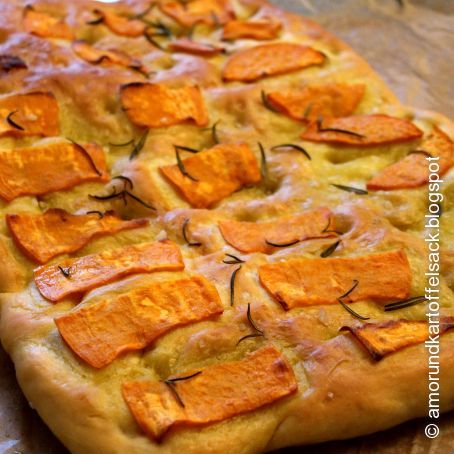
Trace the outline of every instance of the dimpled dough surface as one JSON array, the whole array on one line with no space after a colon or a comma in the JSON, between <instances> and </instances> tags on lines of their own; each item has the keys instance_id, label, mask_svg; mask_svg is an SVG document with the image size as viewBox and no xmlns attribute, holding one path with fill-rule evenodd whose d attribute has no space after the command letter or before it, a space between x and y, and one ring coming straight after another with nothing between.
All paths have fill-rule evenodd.
<instances>
[{"instance_id":1,"label":"dimpled dough surface","mask_svg":"<svg viewBox=\"0 0 454 454\"><path fill-rule=\"evenodd\" d=\"M261 183L234 192L209 209L193 209L159 172L159 167L175 164L175 144L200 150L214 146L212 132L190 123L150 130L143 149L130 161L131 146L113 146L142 136L143 130L134 127L120 105L120 85L148 80L139 72L116 65L86 63L74 54L69 40L39 37L24 31L22 2L0 0L0 54L16 55L26 62L28 69L4 70L0 77L0 93L51 91L59 103L61 137L41 139L36 137L0 138L2 151L70 138L79 143L96 142L103 147L111 177L122 175L133 180L133 193L156 211L132 199L95 200L90 194L110 194L115 186L120 191L126 183L117 179L107 183L92 182L37 197L22 196L9 203L0 200L0 262L1 342L15 364L18 380L29 402L60 440L74 453L258 453L287 446L353 437L381 430L427 413L427 356L423 344L411 346L375 362L353 337L338 330L355 319L339 305L307 306L286 311L261 287L257 271L260 265L298 257L315 258L334 241L330 238L315 239L275 250L270 256L262 253L241 254L225 242L217 226L223 220L262 222L324 206L331 209L343 240L333 256L344 257L401 249L406 252L412 272L411 296L424 294L427 255L423 217L427 211L427 186L393 191L373 191L361 196L334 188L333 183L363 188L376 173L418 147L419 140L366 148L300 141L305 124L264 108L260 92L286 90L312 84L338 83L365 84L366 92L354 114L384 114L409 120L427 135L435 125L453 137L453 124L441 115L402 106L375 73L350 48L311 21L258 0L231 1L238 19L271 17L283 24L277 41L305 44L325 54L325 63L247 83L222 81L222 69L232 52L263 43L244 39L221 43L228 51L209 58L183 53L168 53L159 50L142 36L131 38L112 33L105 25L88 25L94 8L104 8L121 13L137 14L147 9L147 2L131 1L109 7L99 3L48 1L36 4L36 9L64 19L79 38L104 49L114 48L141 60L151 82L180 87L188 84L200 87L212 127L217 120L217 138L224 143L246 142L260 164L259 141L266 151L268 173ZM186 267L184 271L132 275L92 290L80 299L64 299L54 304L42 298L33 280L34 265L16 247L4 220L6 214L24 212L38 214L50 208L61 208L72 213L111 209L124 218L149 217L150 225L94 239L71 258L129 245L168 238L180 245ZM185 371L241 359L267 342L272 343L290 362L298 381L298 392L269 406L204 427L177 427L158 444L142 432L132 416L121 394L122 383L144 378L158 381ZM104 368L95 370L77 358L62 339L53 320L77 306L88 306L158 280L180 278L193 274L203 275L216 286L225 310L220 317L171 330L144 350L123 355ZM454 212L454 172L444 174L444 213L441 219L442 245L441 305L443 314L453 316ZM442 335L441 372L441 408L445 411L454 408L454 331ZM354 310L376 322L395 319L425 320L425 304L385 313L380 305L368 300L353 303ZM222 263L226 252L246 260L236 278L234 306L230 306L230 278L237 266ZM202 24L194 30L193 38L219 44L222 31ZM252 332L245 313L249 302L255 322L266 336L248 339L237 345L238 339ZM156 7L150 14L179 34L182 27ZM295 142L310 152L311 160L296 150L271 150L272 145ZM190 219L186 231L190 241L203 243L198 247L189 246L182 236L183 220ZM61 255L50 262L58 265Z\"/></svg>"}]
</instances>

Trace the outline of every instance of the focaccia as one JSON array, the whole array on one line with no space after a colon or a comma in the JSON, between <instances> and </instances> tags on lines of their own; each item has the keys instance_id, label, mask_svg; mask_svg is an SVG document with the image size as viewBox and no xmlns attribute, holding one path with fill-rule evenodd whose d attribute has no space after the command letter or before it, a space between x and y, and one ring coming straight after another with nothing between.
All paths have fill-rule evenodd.
<instances>
[{"instance_id":1,"label":"focaccia","mask_svg":"<svg viewBox=\"0 0 454 454\"><path fill-rule=\"evenodd\" d=\"M71 453L254 453L372 433L429 413L427 341L435 336L441 343L438 373L440 388L438 412L454 409L454 222L453 123L442 115L402 106L382 81L352 49L307 18L292 14L261 0L133 0L116 3L0 0L0 339L14 363L19 384L31 405ZM438 333L434 333L430 302L439 303Z\"/></svg>"}]
</instances>

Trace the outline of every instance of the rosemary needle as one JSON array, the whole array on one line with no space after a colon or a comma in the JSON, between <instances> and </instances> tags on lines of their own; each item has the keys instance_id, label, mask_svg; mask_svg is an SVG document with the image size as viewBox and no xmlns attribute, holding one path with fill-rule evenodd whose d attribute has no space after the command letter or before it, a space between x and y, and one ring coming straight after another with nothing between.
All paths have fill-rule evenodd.
<instances>
[{"instance_id":1,"label":"rosemary needle","mask_svg":"<svg viewBox=\"0 0 454 454\"><path fill-rule=\"evenodd\" d=\"M235 282L237 274L241 269L242 267L241 265L236 269L234 270L231 276L230 283L230 305L232 306L234 305L235 287Z\"/></svg>"}]
</instances>

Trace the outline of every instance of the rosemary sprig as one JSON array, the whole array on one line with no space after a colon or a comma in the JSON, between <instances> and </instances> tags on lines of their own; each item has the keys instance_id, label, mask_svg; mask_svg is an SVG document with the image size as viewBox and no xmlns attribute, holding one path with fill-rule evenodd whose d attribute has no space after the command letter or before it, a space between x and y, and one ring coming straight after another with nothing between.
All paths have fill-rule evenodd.
<instances>
[{"instance_id":1,"label":"rosemary sprig","mask_svg":"<svg viewBox=\"0 0 454 454\"><path fill-rule=\"evenodd\" d=\"M223 259L223 263L228 264L236 264L245 263L245 261L238 257L234 255L228 253L224 254L232 259L232 260Z\"/></svg>"},{"instance_id":2,"label":"rosemary sprig","mask_svg":"<svg viewBox=\"0 0 454 454\"><path fill-rule=\"evenodd\" d=\"M13 55L8 55L2 54L4 55L0 55L0 69L6 72L8 72L14 69L26 69L28 68L26 64L20 57Z\"/></svg>"},{"instance_id":3,"label":"rosemary sprig","mask_svg":"<svg viewBox=\"0 0 454 454\"><path fill-rule=\"evenodd\" d=\"M241 270L242 266L241 264L237 269L234 270L231 276L230 283L230 306L233 306L234 304L235 288L235 282L237 274L240 270Z\"/></svg>"},{"instance_id":4,"label":"rosemary sprig","mask_svg":"<svg viewBox=\"0 0 454 454\"><path fill-rule=\"evenodd\" d=\"M212 127L212 134L213 142L216 144L218 144L222 141L220 141L217 129L217 127L221 120L219 120L215 122Z\"/></svg>"},{"instance_id":5,"label":"rosemary sprig","mask_svg":"<svg viewBox=\"0 0 454 454\"><path fill-rule=\"evenodd\" d=\"M264 337L264 334L260 333L253 333L246 335L239 339L236 345L237 345L244 340L248 339L249 338L260 337Z\"/></svg>"},{"instance_id":6,"label":"rosemary sprig","mask_svg":"<svg viewBox=\"0 0 454 454\"><path fill-rule=\"evenodd\" d=\"M110 143L109 141L108 145L115 147L125 147L130 145L134 145L128 160L131 160L135 158L140 152L143 148L146 142L149 133L149 129L147 129L142 136L140 136L137 142L137 144L135 138L123 143Z\"/></svg>"},{"instance_id":7,"label":"rosemary sprig","mask_svg":"<svg viewBox=\"0 0 454 454\"><path fill-rule=\"evenodd\" d=\"M167 385L179 404L183 407L185 407L184 403L178 393L176 389L176 385L178 381L181 381L190 379L202 373L202 371L199 371L195 373L187 376L164 380L165 385Z\"/></svg>"},{"instance_id":8,"label":"rosemary sprig","mask_svg":"<svg viewBox=\"0 0 454 454\"><path fill-rule=\"evenodd\" d=\"M149 129L147 129L144 134L140 137L137 143L136 144L134 140L133 139L134 147L129 157L129 161L135 158L140 152L143 148L147 139L149 133Z\"/></svg>"},{"instance_id":9,"label":"rosemary sprig","mask_svg":"<svg viewBox=\"0 0 454 454\"><path fill-rule=\"evenodd\" d=\"M173 36L173 33L170 28L160 21L159 20L154 22L146 20L147 19L141 19L142 21L143 22L149 26L149 30L151 28L155 30L157 30L151 35L154 36L165 36L169 38Z\"/></svg>"},{"instance_id":10,"label":"rosemary sprig","mask_svg":"<svg viewBox=\"0 0 454 454\"><path fill-rule=\"evenodd\" d=\"M212 138L214 143L217 144L221 143L220 142L219 136L217 131L217 127L221 120L217 120L211 127L205 128L201 130L206 131L211 131Z\"/></svg>"},{"instance_id":11,"label":"rosemary sprig","mask_svg":"<svg viewBox=\"0 0 454 454\"><path fill-rule=\"evenodd\" d=\"M186 218L183 223L182 228L182 234L185 241L189 246L197 247L202 245L202 243L198 242L192 242L188 239L187 234L187 227L190 220L189 218Z\"/></svg>"},{"instance_id":12,"label":"rosemary sprig","mask_svg":"<svg viewBox=\"0 0 454 454\"><path fill-rule=\"evenodd\" d=\"M172 383L189 379L199 375L203 372L201 371L199 371L197 372L187 376L173 378L169 379L169 378L164 381Z\"/></svg>"},{"instance_id":13,"label":"rosemary sprig","mask_svg":"<svg viewBox=\"0 0 454 454\"><path fill-rule=\"evenodd\" d=\"M175 149L178 149L180 151L187 151L187 152L195 154L199 152L200 150L195 149L190 147L178 145L173 145Z\"/></svg>"},{"instance_id":14,"label":"rosemary sprig","mask_svg":"<svg viewBox=\"0 0 454 454\"><path fill-rule=\"evenodd\" d=\"M194 33L196 28L199 24L199 22L195 22L195 23L191 25L188 29L186 36L189 40L192 40L193 38Z\"/></svg>"},{"instance_id":15,"label":"rosemary sprig","mask_svg":"<svg viewBox=\"0 0 454 454\"><path fill-rule=\"evenodd\" d=\"M157 3L155 2L151 2L149 6L143 11L142 12L132 16L131 17L130 19L141 19L150 13L157 5Z\"/></svg>"},{"instance_id":16,"label":"rosemary sprig","mask_svg":"<svg viewBox=\"0 0 454 454\"><path fill-rule=\"evenodd\" d=\"M312 159L308 152L301 146L294 144L288 143L290 144L283 144L277 145L272 147L271 150L274 150L282 148L290 148L298 151L302 153L310 160Z\"/></svg>"},{"instance_id":17,"label":"rosemary sprig","mask_svg":"<svg viewBox=\"0 0 454 454\"><path fill-rule=\"evenodd\" d=\"M261 99L264 106L266 108L271 111L275 113L280 113L275 107L271 105L267 97L267 95L265 91L263 90L261 90Z\"/></svg>"},{"instance_id":18,"label":"rosemary sprig","mask_svg":"<svg viewBox=\"0 0 454 454\"><path fill-rule=\"evenodd\" d=\"M312 103L308 103L308 105L307 105L303 114L303 118L305 118L306 119L312 110L313 106L313 104Z\"/></svg>"},{"instance_id":19,"label":"rosemary sprig","mask_svg":"<svg viewBox=\"0 0 454 454\"><path fill-rule=\"evenodd\" d=\"M272 247L283 248L287 247L292 246L300 242L301 241L297 239L287 243L276 243L269 241L265 239L266 244L272 246Z\"/></svg>"},{"instance_id":20,"label":"rosemary sprig","mask_svg":"<svg viewBox=\"0 0 454 454\"><path fill-rule=\"evenodd\" d=\"M169 38L173 36L173 33L171 29L162 22L160 21L157 22L152 25L163 33L163 35L169 37Z\"/></svg>"},{"instance_id":21,"label":"rosemary sprig","mask_svg":"<svg viewBox=\"0 0 454 454\"><path fill-rule=\"evenodd\" d=\"M16 110L11 112L10 112L7 117L6 120L7 121L9 125L19 130L23 131L26 129L20 125L14 121L13 121L11 117L16 113L19 112Z\"/></svg>"},{"instance_id":22,"label":"rosemary sprig","mask_svg":"<svg viewBox=\"0 0 454 454\"><path fill-rule=\"evenodd\" d=\"M315 49L316 51L317 52L323 56L325 60L328 60L329 58L328 54L324 52L319 49Z\"/></svg>"},{"instance_id":23,"label":"rosemary sprig","mask_svg":"<svg viewBox=\"0 0 454 454\"><path fill-rule=\"evenodd\" d=\"M128 184L130 188L132 191L134 186L131 179L122 175L120 175L113 177L112 180L116 180L116 179L120 180L124 182L124 187L126 190L126 188Z\"/></svg>"},{"instance_id":24,"label":"rosemary sprig","mask_svg":"<svg viewBox=\"0 0 454 454\"><path fill-rule=\"evenodd\" d=\"M364 138L365 136L361 134L354 132L355 131L346 130L339 128L333 128L327 127L329 128L324 128L322 127L323 117L320 116L317 120L316 125L317 123L317 128L319 132L337 132L351 135L360 138Z\"/></svg>"},{"instance_id":25,"label":"rosemary sprig","mask_svg":"<svg viewBox=\"0 0 454 454\"><path fill-rule=\"evenodd\" d=\"M111 146L118 147L122 147L130 145L136 142L134 138L124 143L117 144L115 143L110 143L109 141L108 145Z\"/></svg>"},{"instance_id":26,"label":"rosemary sprig","mask_svg":"<svg viewBox=\"0 0 454 454\"><path fill-rule=\"evenodd\" d=\"M65 278L69 279L71 276L71 267L64 268L59 265L58 266L58 267L61 272Z\"/></svg>"},{"instance_id":27,"label":"rosemary sprig","mask_svg":"<svg viewBox=\"0 0 454 454\"><path fill-rule=\"evenodd\" d=\"M251 307L250 303L248 303L247 316L248 320L250 323L254 330L264 335L264 332L258 328L252 318L251 313Z\"/></svg>"},{"instance_id":28,"label":"rosemary sprig","mask_svg":"<svg viewBox=\"0 0 454 454\"><path fill-rule=\"evenodd\" d=\"M110 58L106 55L102 55L97 59L93 61L92 60L92 64L98 65L104 62L106 62L110 61Z\"/></svg>"},{"instance_id":29,"label":"rosemary sprig","mask_svg":"<svg viewBox=\"0 0 454 454\"><path fill-rule=\"evenodd\" d=\"M157 41L154 38L155 35L148 32L149 29L146 29L143 35L148 42L160 50L165 51L164 47Z\"/></svg>"},{"instance_id":30,"label":"rosemary sprig","mask_svg":"<svg viewBox=\"0 0 454 454\"><path fill-rule=\"evenodd\" d=\"M182 160L181 159L178 148L175 146L174 145L177 164L179 169L182 174L190 179L195 182L198 182L199 180L190 175L187 171Z\"/></svg>"},{"instance_id":31,"label":"rosemary sprig","mask_svg":"<svg viewBox=\"0 0 454 454\"><path fill-rule=\"evenodd\" d=\"M119 198L123 200L124 204L127 205L127 197L130 197L139 203L147 208L153 210L157 210L153 206L149 205L137 196L133 194L129 191L125 189L119 192L116 191L116 188L114 188L112 194L106 195L97 195L89 194L89 197L96 200L103 201Z\"/></svg>"},{"instance_id":32,"label":"rosemary sprig","mask_svg":"<svg viewBox=\"0 0 454 454\"><path fill-rule=\"evenodd\" d=\"M102 176L102 174L98 169L90 153L82 146L76 142L71 139L68 138L67 140L71 142L74 145L81 151L82 151L89 161L91 166L97 175Z\"/></svg>"},{"instance_id":33,"label":"rosemary sprig","mask_svg":"<svg viewBox=\"0 0 454 454\"><path fill-rule=\"evenodd\" d=\"M87 25L98 25L104 22L104 18L105 17L101 16L100 17L86 22Z\"/></svg>"},{"instance_id":34,"label":"rosemary sprig","mask_svg":"<svg viewBox=\"0 0 454 454\"><path fill-rule=\"evenodd\" d=\"M125 195L123 193L123 191L117 193L116 190L116 188L114 186L112 194L106 195L97 195L89 194L89 197L93 199L103 201L121 197L121 196Z\"/></svg>"},{"instance_id":35,"label":"rosemary sprig","mask_svg":"<svg viewBox=\"0 0 454 454\"><path fill-rule=\"evenodd\" d=\"M353 282L354 283L352 287L345 293L341 296L337 298L337 301L341 304L344 309L348 311L351 315L361 320L369 320L369 317L366 317L362 316L356 312L350 307L342 301L342 300L350 295L355 289L358 286L359 282L358 280L354 279Z\"/></svg>"},{"instance_id":36,"label":"rosemary sprig","mask_svg":"<svg viewBox=\"0 0 454 454\"><path fill-rule=\"evenodd\" d=\"M97 210L93 210L86 212L86 215L95 214L97 214L99 217L99 219L103 219L105 214L105 213L102 212Z\"/></svg>"},{"instance_id":37,"label":"rosemary sprig","mask_svg":"<svg viewBox=\"0 0 454 454\"><path fill-rule=\"evenodd\" d=\"M322 231L321 233L335 233L339 235L342 235L343 233L339 231L335 230L330 230L329 228L331 224L331 217L329 217L328 222L326 226Z\"/></svg>"},{"instance_id":38,"label":"rosemary sprig","mask_svg":"<svg viewBox=\"0 0 454 454\"><path fill-rule=\"evenodd\" d=\"M354 278L353 283L354 283L352 287L346 292L341 296L337 298L339 299L343 299L349 296L355 289L359 284L359 281L355 279Z\"/></svg>"},{"instance_id":39,"label":"rosemary sprig","mask_svg":"<svg viewBox=\"0 0 454 454\"><path fill-rule=\"evenodd\" d=\"M261 158L261 162L260 169L263 180L266 181L268 178L268 168L266 155L265 150L261 142L258 142Z\"/></svg>"},{"instance_id":40,"label":"rosemary sprig","mask_svg":"<svg viewBox=\"0 0 454 454\"><path fill-rule=\"evenodd\" d=\"M126 190L124 191L125 195L130 197L137 202L142 205L149 209L153 210L157 210L154 207L148 204L141 199L137 196Z\"/></svg>"},{"instance_id":41,"label":"rosemary sprig","mask_svg":"<svg viewBox=\"0 0 454 454\"><path fill-rule=\"evenodd\" d=\"M425 296L416 296L418 297L413 297L408 299L394 302L386 304L384 307L384 311L388 312L391 311L397 310L415 305L419 304L428 300Z\"/></svg>"},{"instance_id":42,"label":"rosemary sprig","mask_svg":"<svg viewBox=\"0 0 454 454\"><path fill-rule=\"evenodd\" d=\"M360 195L367 195L369 191L354 187L353 187L337 184L331 184L331 186L333 186L341 190L348 192L354 193Z\"/></svg>"},{"instance_id":43,"label":"rosemary sprig","mask_svg":"<svg viewBox=\"0 0 454 454\"><path fill-rule=\"evenodd\" d=\"M360 138L364 138L365 136L361 134L351 131L338 128L322 128L324 129L319 128L319 131L322 132L335 132L347 134Z\"/></svg>"},{"instance_id":44,"label":"rosemary sprig","mask_svg":"<svg viewBox=\"0 0 454 454\"><path fill-rule=\"evenodd\" d=\"M341 242L341 240L338 240L338 241L334 243L321 252L320 257L325 258L333 254Z\"/></svg>"},{"instance_id":45,"label":"rosemary sprig","mask_svg":"<svg viewBox=\"0 0 454 454\"><path fill-rule=\"evenodd\" d=\"M413 154L420 154L424 155L428 157L432 157L432 154L422 149L416 149L409 152L408 155Z\"/></svg>"},{"instance_id":46,"label":"rosemary sprig","mask_svg":"<svg viewBox=\"0 0 454 454\"><path fill-rule=\"evenodd\" d=\"M140 74L146 78L147 80L153 74L155 73L153 72L147 72L145 68L140 65L141 66L133 64L131 65L129 65L128 68Z\"/></svg>"},{"instance_id":47,"label":"rosemary sprig","mask_svg":"<svg viewBox=\"0 0 454 454\"><path fill-rule=\"evenodd\" d=\"M251 308L250 303L248 303L247 314L247 318L251 326L256 332L251 334L246 335L239 339L236 345L238 345L244 340L255 337L265 337L264 331L260 330L257 326L252 318L251 313Z\"/></svg>"},{"instance_id":48,"label":"rosemary sprig","mask_svg":"<svg viewBox=\"0 0 454 454\"><path fill-rule=\"evenodd\" d=\"M353 316L361 320L369 320L369 317L366 317L362 316L356 312L350 307L344 303L341 299L338 298L338 302Z\"/></svg>"}]
</instances>

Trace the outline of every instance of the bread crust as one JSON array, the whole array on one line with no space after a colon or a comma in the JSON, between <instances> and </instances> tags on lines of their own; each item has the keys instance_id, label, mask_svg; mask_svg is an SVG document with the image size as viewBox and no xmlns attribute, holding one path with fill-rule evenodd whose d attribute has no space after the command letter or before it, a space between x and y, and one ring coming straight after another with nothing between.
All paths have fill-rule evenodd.
<instances>
[{"instance_id":1,"label":"bread crust","mask_svg":"<svg viewBox=\"0 0 454 454\"><path fill-rule=\"evenodd\" d=\"M408 347L375 362L351 335L337 331L352 318L341 306L314 306L285 312L259 284L257 270L260 265L299 256L317 257L333 240L315 239L269 254L250 254L236 281L237 302L230 308L229 283L233 267L222 263L225 253L240 254L226 244L216 224L221 220L267 221L324 205L332 209L343 235L339 256L359 255L402 248L406 253L413 273L412 294L424 294L427 252L423 237L428 188L373 193L365 200L332 188L331 183L362 185L382 168L406 154L415 144L388 145L367 150L306 143L312 161L294 151L266 151L270 180L264 185L243 189L209 209L192 209L162 177L158 167L175 163L174 143L200 149L213 146L210 131L202 132L194 125L179 125L153 131L136 159L129 160L129 149L108 145L139 137L141 132L129 122L119 103L119 85L147 81L134 71L107 65L93 66L78 59L68 44L24 34L21 19L21 1L1 2L2 52L23 57L34 77L20 69L0 79L1 92L51 91L59 101L62 136L81 142L95 141L104 146L111 175L123 175L133 180L135 195L158 210L155 216L141 203L89 199L88 194L108 194L122 183L89 183L38 198L24 196L8 204L0 200L0 214L43 211L59 207L72 213L112 209L124 217L150 217L150 226L97 239L72 256L77 257L123 245L168 238L180 245L186 266L186 271L171 273L172 278L199 273L215 284L225 309L221 317L172 330L143 351L125 354L103 369L97 371L76 358L60 336L53 319L74 308L77 302L68 298L56 304L49 303L39 293L31 277L34 266L14 244L4 221L0 225L0 338L15 365L18 381L28 400L59 439L74 453L258 453L283 447L353 437L382 430L427 413L427 353L423 344ZM303 85L339 82L366 83L367 91L356 113L382 113L411 120L427 134L435 125L453 137L454 123L440 114L402 106L380 78L353 50L309 19L285 11L262 0L234 1L235 10L243 18L256 11L254 18L270 16L283 22L283 33L277 41L289 41L313 46L330 57L328 65L261 80L254 84L222 83L221 71L227 57L223 54L209 59L193 55L161 53L142 38L133 39L116 36L105 27L85 25L92 2L46 1L42 9L62 17L85 39L132 54L158 70L152 81L178 87L188 82L201 87L212 124L219 119L218 135L223 143L247 142L259 160L258 140L269 150L271 146L298 140L303 124L263 108L260 93ZM246 309L248 302L267 339L285 355L295 371L299 387L298 393L264 408L205 427L181 427L170 432L160 444L146 437L133 419L120 392L123 381L141 378L161 380L174 373L241 358L262 345L260 337L236 344L247 331ZM454 409L454 331L441 337L441 411ZM79 305L95 304L98 300L171 275L166 272L149 275L135 275L86 293ZM353 304L355 309L377 321L398 318L425 320L425 306L417 306L386 314L379 305L366 301ZM442 313L454 316L453 274L448 264L441 278ZM442 219L446 261L451 264L453 234L448 225L454 218L452 205ZM12 138L0 139L1 148L12 148L41 142ZM110 8L119 12L145 10L146 2L131 2ZM189 218L191 241L201 241L202 247L190 247L182 236L182 223ZM444 176L446 192L454 187L453 169ZM231 52L256 43L242 40L231 44ZM170 21L163 13L157 13L162 20ZM219 30L208 37L215 41Z\"/></svg>"}]
</instances>

